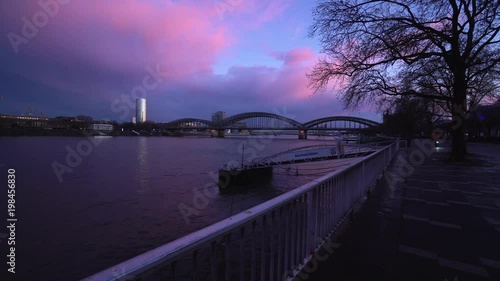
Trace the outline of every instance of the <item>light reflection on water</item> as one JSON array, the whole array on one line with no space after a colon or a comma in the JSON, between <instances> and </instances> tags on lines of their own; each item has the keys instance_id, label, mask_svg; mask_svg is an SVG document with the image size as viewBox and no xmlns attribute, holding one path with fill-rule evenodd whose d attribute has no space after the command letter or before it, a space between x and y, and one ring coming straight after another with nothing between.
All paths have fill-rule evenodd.
<instances>
[{"instance_id":1,"label":"light reflection on water","mask_svg":"<svg viewBox=\"0 0 500 281\"><path fill-rule=\"evenodd\" d=\"M147 138L139 138L138 142L137 151L137 163L138 163L136 179L139 181L139 189L136 191L140 194L143 194L149 186L149 177L148 152Z\"/></svg>"}]
</instances>

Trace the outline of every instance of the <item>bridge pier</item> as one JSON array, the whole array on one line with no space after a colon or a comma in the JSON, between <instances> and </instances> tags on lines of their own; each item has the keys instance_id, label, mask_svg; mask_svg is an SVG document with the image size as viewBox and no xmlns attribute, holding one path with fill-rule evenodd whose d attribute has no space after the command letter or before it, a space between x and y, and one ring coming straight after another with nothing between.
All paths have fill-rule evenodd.
<instances>
[{"instance_id":1,"label":"bridge pier","mask_svg":"<svg viewBox=\"0 0 500 281\"><path fill-rule=\"evenodd\" d=\"M307 139L307 130L299 130L298 135L298 139Z\"/></svg>"},{"instance_id":2,"label":"bridge pier","mask_svg":"<svg viewBox=\"0 0 500 281\"><path fill-rule=\"evenodd\" d=\"M171 129L165 129L164 131L164 135L169 136L180 136L182 135L180 131L179 130Z\"/></svg>"},{"instance_id":3,"label":"bridge pier","mask_svg":"<svg viewBox=\"0 0 500 281\"><path fill-rule=\"evenodd\" d=\"M225 136L225 130L223 129L218 129L216 130L212 130L211 132L211 136L214 137L224 138Z\"/></svg>"}]
</instances>

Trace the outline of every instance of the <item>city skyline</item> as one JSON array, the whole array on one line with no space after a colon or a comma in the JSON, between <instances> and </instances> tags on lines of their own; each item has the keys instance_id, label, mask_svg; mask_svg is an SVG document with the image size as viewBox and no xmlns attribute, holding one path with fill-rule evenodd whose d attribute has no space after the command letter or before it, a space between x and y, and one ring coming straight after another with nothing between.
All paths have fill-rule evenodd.
<instances>
[{"instance_id":1,"label":"city skyline","mask_svg":"<svg viewBox=\"0 0 500 281\"><path fill-rule=\"evenodd\" d=\"M135 99L145 97L148 101L148 119L161 122L181 117L205 118L216 110L225 110L228 115L256 111L287 114L298 120L307 120L325 116L352 115L380 121L382 116L367 106L354 111L346 111L333 91L314 94L308 86L306 73L320 57L318 40L307 36L312 20L313 3L308 1L274 1L266 4L255 0L243 1L126 1L118 6L109 1L51 1L25 3L11 2L2 4L5 23L0 28L4 36L0 43L0 57L4 63L0 67L0 80L4 88L0 102L0 114L26 115L31 106L34 116L43 111L46 116L75 116L80 114L121 122L129 121L135 114Z\"/></svg>"}]
</instances>

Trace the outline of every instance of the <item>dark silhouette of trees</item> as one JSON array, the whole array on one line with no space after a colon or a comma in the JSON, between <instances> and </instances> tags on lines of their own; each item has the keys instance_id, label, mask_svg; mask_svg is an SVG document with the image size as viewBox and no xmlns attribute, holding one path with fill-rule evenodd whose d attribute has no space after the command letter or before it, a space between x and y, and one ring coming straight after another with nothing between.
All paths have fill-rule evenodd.
<instances>
[{"instance_id":1,"label":"dark silhouette of trees","mask_svg":"<svg viewBox=\"0 0 500 281\"><path fill-rule=\"evenodd\" d=\"M491 133L493 128L500 128L500 97L495 103L487 105L478 106L474 113L470 116L469 121L469 125L471 132L474 137L479 137L482 132L485 138L496 137L496 135L492 136ZM494 134L498 134L497 132Z\"/></svg>"},{"instance_id":2,"label":"dark silhouette of trees","mask_svg":"<svg viewBox=\"0 0 500 281\"><path fill-rule=\"evenodd\" d=\"M456 160L464 160L466 152L465 131L467 114L486 95L494 95L498 89L500 53L500 31L499 0L340 0L320 2L314 12L314 22L309 35L319 37L322 45L322 50L327 56L319 61L308 75L312 86L316 91L325 89L336 78L340 85L345 85L341 91L342 99L347 107L355 107L366 102L384 102L389 97L411 96L425 98L436 102L452 116L454 124L452 128L452 158Z\"/></svg>"},{"instance_id":3,"label":"dark silhouette of trees","mask_svg":"<svg viewBox=\"0 0 500 281\"><path fill-rule=\"evenodd\" d=\"M79 115L78 115L75 117L79 120L86 122L92 122L93 120L94 119L90 116L81 114Z\"/></svg>"},{"instance_id":4,"label":"dark silhouette of trees","mask_svg":"<svg viewBox=\"0 0 500 281\"><path fill-rule=\"evenodd\" d=\"M440 107L443 117L451 117L451 111L453 113L454 77L446 65L442 61L435 59L436 60L423 61L417 62L408 67L407 71L401 74L402 91L400 96L410 95L423 97L430 100L434 100L432 104ZM493 70L488 72L477 73L470 71L466 73L466 80L468 84L466 103L467 113L475 111L483 100L495 98L498 94L499 84L498 78L500 74L497 71Z\"/></svg>"},{"instance_id":5,"label":"dark silhouette of trees","mask_svg":"<svg viewBox=\"0 0 500 281\"><path fill-rule=\"evenodd\" d=\"M147 122L139 123L135 124L131 122L126 122L121 124L121 127L125 130L129 131L133 130L138 131L144 131L159 130L162 128L161 123L157 123L150 121L145 121Z\"/></svg>"},{"instance_id":6,"label":"dark silhouette of trees","mask_svg":"<svg viewBox=\"0 0 500 281\"><path fill-rule=\"evenodd\" d=\"M416 136L421 137L425 136L430 137L433 127L433 123L438 117L432 110L433 106L430 104L433 102L422 98L407 97L403 97L393 101L391 108L384 111L383 118L382 129L387 135L396 136L407 138L416 137Z\"/></svg>"}]
</instances>

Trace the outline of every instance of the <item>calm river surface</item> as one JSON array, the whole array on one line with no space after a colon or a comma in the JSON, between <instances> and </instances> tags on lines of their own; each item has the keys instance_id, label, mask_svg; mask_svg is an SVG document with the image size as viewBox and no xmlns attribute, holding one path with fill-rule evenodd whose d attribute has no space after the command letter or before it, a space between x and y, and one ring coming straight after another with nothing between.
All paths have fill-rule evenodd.
<instances>
[{"instance_id":1,"label":"calm river surface","mask_svg":"<svg viewBox=\"0 0 500 281\"><path fill-rule=\"evenodd\" d=\"M100 142L89 146L86 138L70 137L0 137L0 173L5 186L1 195L3 208L7 207L7 169L15 169L16 181L16 260L17 280L78 280L92 274L244 210L301 185L326 173L347 165L350 160L314 162L299 166L299 177L295 172L295 165L291 169L275 168L273 177L270 182L237 194L217 195L209 199L209 204L196 215L189 216L187 223L179 209L180 204L193 207L194 189L202 190L209 183L214 181L210 173L216 174L219 167L229 161L241 162L241 147L245 142L245 158L262 157L295 147L310 145L335 143L333 139L298 140L296 136L278 136L265 139L257 137L236 137L216 138L194 137L121 137L91 139ZM6 229L3 225L0 231L2 265L6 260ZM80 159L70 156L68 150L83 153ZM1 219L4 226L6 219L5 208ZM58 165L60 179L52 166Z\"/></svg>"}]
</instances>

